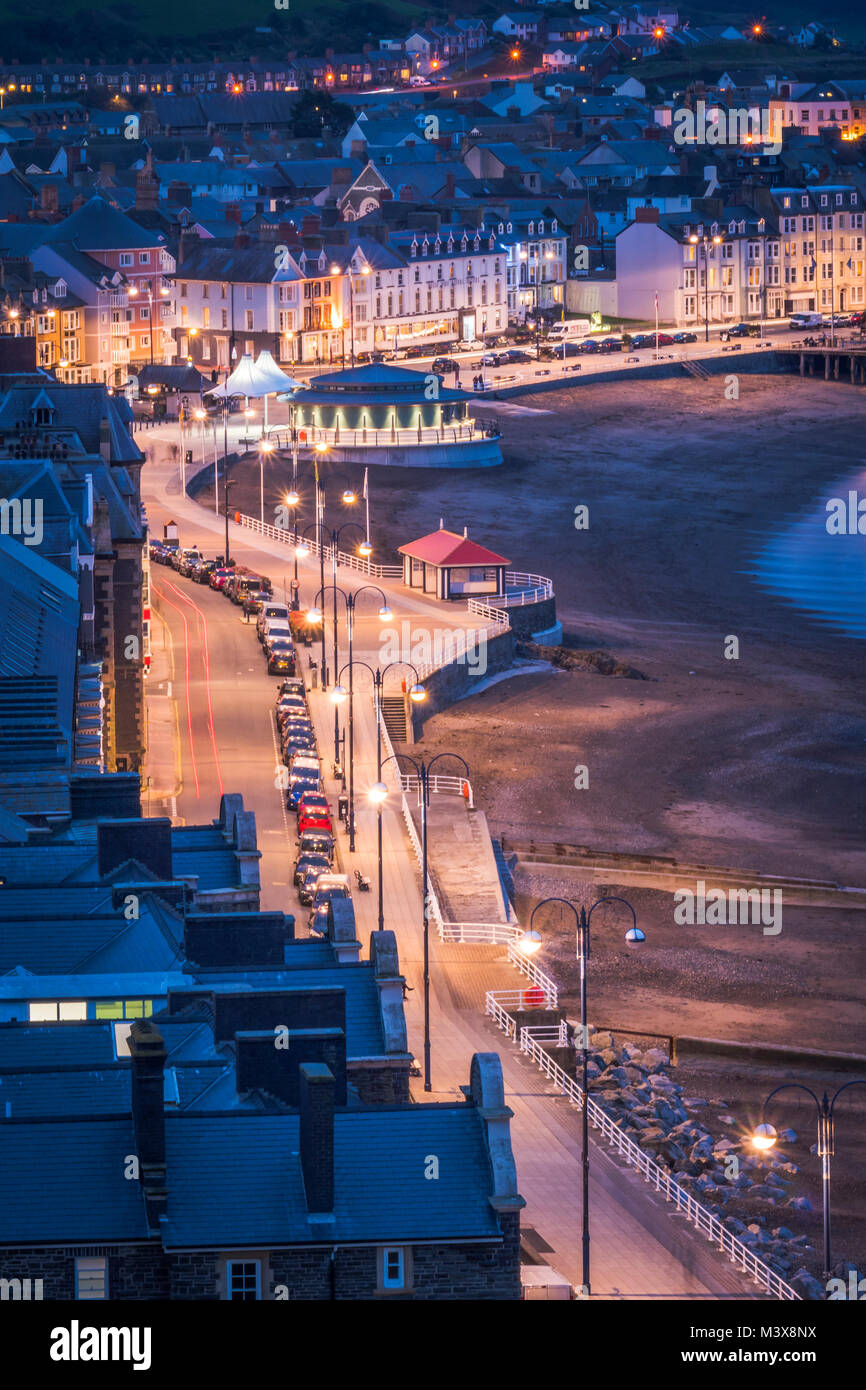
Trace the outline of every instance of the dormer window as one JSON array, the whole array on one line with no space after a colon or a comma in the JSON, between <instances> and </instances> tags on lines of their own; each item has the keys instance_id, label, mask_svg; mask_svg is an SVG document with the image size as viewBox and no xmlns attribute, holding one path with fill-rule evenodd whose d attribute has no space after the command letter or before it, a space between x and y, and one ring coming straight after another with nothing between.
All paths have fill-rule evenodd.
<instances>
[{"instance_id":1,"label":"dormer window","mask_svg":"<svg viewBox=\"0 0 866 1390\"><path fill-rule=\"evenodd\" d=\"M791 200L790 196L786 195L783 199L783 205L786 209L791 207Z\"/></svg>"},{"instance_id":2,"label":"dormer window","mask_svg":"<svg viewBox=\"0 0 866 1390\"><path fill-rule=\"evenodd\" d=\"M544 235L544 231L545 229L543 220L540 220L538 225L539 235Z\"/></svg>"},{"instance_id":3,"label":"dormer window","mask_svg":"<svg viewBox=\"0 0 866 1390\"><path fill-rule=\"evenodd\" d=\"M505 229L504 223L500 222L498 228L498 230L500 234L504 233Z\"/></svg>"},{"instance_id":4,"label":"dormer window","mask_svg":"<svg viewBox=\"0 0 866 1390\"><path fill-rule=\"evenodd\" d=\"M551 224L551 232L555 234L558 230L558 222L556 218L553 218Z\"/></svg>"},{"instance_id":5,"label":"dormer window","mask_svg":"<svg viewBox=\"0 0 866 1390\"><path fill-rule=\"evenodd\" d=\"M530 221L528 225L528 233L530 236L534 235L534 222Z\"/></svg>"},{"instance_id":6,"label":"dormer window","mask_svg":"<svg viewBox=\"0 0 866 1390\"><path fill-rule=\"evenodd\" d=\"M803 195L801 198L801 207L807 208L809 204L809 200L808 195Z\"/></svg>"},{"instance_id":7,"label":"dormer window","mask_svg":"<svg viewBox=\"0 0 866 1390\"><path fill-rule=\"evenodd\" d=\"M826 207L828 204L828 198L826 194L822 194L820 197L820 203L822 207Z\"/></svg>"},{"instance_id":8,"label":"dormer window","mask_svg":"<svg viewBox=\"0 0 866 1390\"><path fill-rule=\"evenodd\" d=\"M473 242L473 250L477 253L480 249L480 239L476 236Z\"/></svg>"},{"instance_id":9,"label":"dormer window","mask_svg":"<svg viewBox=\"0 0 866 1390\"><path fill-rule=\"evenodd\" d=\"M711 226L711 235L718 235L719 228L718 227L718 223L714 222Z\"/></svg>"},{"instance_id":10,"label":"dormer window","mask_svg":"<svg viewBox=\"0 0 866 1390\"><path fill-rule=\"evenodd\" d=\"M418 248L417 242L413 239L411 244L410 253L413 258L417 256Z\"/></svg>"},{"instance_id":11,"label":"dormer window","mask_svg":"<svg viewBox=\"0 0 866 1390\"><path fill-rule=\"evenodd\" d=\"M489 238L488 244L488 248L492 251L495 245L495 240L493 234Z\"/></svg>"},{"instance_id":12,"label":"dormer window","mask_svg":"<svg viewBox=\"0 0 866 1390\"><path fill-rule=\"evenodd\" d=\"M512 233L512 223L509 221L506 225L506 230L508 234Z\"/></svg>"},{"instance_id":13,"label":"dormer window","mask_svg":"<svg viewBox=\"0 0 866 1390\"><path fill-rule=\"evenodd\" d=\"M735 221L730 221L728 230L730 234L734 234L736 231L736 227L737 225Z\"/></svg>"},{"instance_id":14,"label":"dormer window","mask_svg":"<svg viewBox=\"0 0 866 1390\"><path fill-rule=\"evenodd\" d=\"M468 244L465 236L461 238L460 249L461 247L461 252L466 253Z\"/></svg>"}]
</instances>

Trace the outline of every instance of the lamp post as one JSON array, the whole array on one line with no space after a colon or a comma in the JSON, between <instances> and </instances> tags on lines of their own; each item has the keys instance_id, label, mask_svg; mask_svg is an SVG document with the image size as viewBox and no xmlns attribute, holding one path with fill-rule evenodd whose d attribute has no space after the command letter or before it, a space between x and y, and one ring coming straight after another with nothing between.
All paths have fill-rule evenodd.
<instances>
[{"instance_id":1,"label":"lamp post","mask_svg":"<svg viewBox=\"0 0 866 1390\"><path fill-rule=\"evenodd\" d=\"M555 902L567 906L574 916L576 925L576 953L580 966L581 1048L582 1054L582 1258L583 1292L587 1297L591 1294L590 1273L588 1085L587 963L590 955L590 925L592 913L602 904L616 902L623 904L631 914L633 926L625 933L626 944L633 946L641 944L646 936L637 926L634 908L623 897L609 896L597 900L588 911L582 906L578 910L572 902L563 898L553 897L542 900L532 912L528 930L518 942L518 947L524 955L531 956L540 949L542 942L540 934L533 930L532 924L537 913L542 907Z\"/></svg>"},{"instance_id":2,"label":"lamp post","mask_svg":"<svg viewBox=\"0 0 866 1390\"><path fill-rule=\"evenodd\" d=\"M718 235L709 236L705 234L701 238L696 234L691 234L689 240L692 245L702 245L704 253L704 284L705 324L705 342L709 341L709 300L708 296L709 284L709 249L711 245L716 246L722 244L722 237Z\"/></svg>"},{"instance_id":3,"label":"lamp post","mask_svg":"<svg viewBox=\"0 0 866 1390\"><path fill-rule=\"evenodd\" d=\"M263 527L264 525L264 459L266 454L270 454L273 450L274 446L272 442L263 436L259 442L260 487L260 520Z\"/></svg>"},{"instance_id":4,"label":"lamp post","mask_svg":"<svg viewBox=\"0 0 866 1390\"><path fill-rule=\"evenodd\" d=\"M429 804L430 772L435 762L446 757L456 758L462 764L468 780L469 768L465 760L459 755L444 752L436 755L427 765L423 760L418 762L406 753L392 755L399 768L399 759L404 758L412 764L419 778L419 790L421 798L423 932L424 956L424 1090L428 1093L431 1089L430 1029L429 978L429 920L427 808ZM380 807L387 798L388 790L385 782L379 781L369 791L370 800ZM381 848L380 844L379 872L381 878L382 871Z\"/></svg>"},{"instance_id":5,"label":"lamp post","mask_svg":"<svg viewBox=\"0 0 866 1390\"><path fill-rule=\"evenodd\" d=\"M350 851L354 852L354 789L353 740L353 691L352 674L354 666L362 666L370 672L374 682L377 741L377 785L381 782L382 760L382 717L381 708L383 679L388 670L395 666L410 665L415 675L415 683L409 690L410 699L417 703L426 698L426 692L418 680L417 670L411 663L391 662L383 669L375 670L365 662L352 659L352 630L350 626L349 635L349 662L341 669L340 678L345 670L349 669L349 819ZM378 930L383 929L382 823L381 814L382 806L379 802L377 831L378 845ZM338 704L344 700L347 692L339 683L332 693L332 697ZM391 611L385 602L379 613L380 620L386 621L391 617ZM365 588L377 588L368 584L355 592L355 597ZM353 616L354 601L350 610Z\"/></svg>"},{"instance_id":6,"label":"lamp post","mask_svg":"<svg viewBox=\"0 0 866 1390\"><path fill-rule=\"evenodd\" d=\"M230 564L229 541L229 489L234 486L237 480L227 477L227 467L224 476L224 494L225 516L225 563L228 568Z\"/></svg>"},{"instance_id":7,"label":"lamp post","mask_svg":"<svg viewBox=\"0 0 866 1390\"><path fill-rule=\"evenodd\" d=\"M786 1083L775 1088L765 1099L762 1109L762 1122L755 1129L752 1136L753 1146L761 1152L774 1147L778 1137L775 1128L764 1120L768 1105L776 1095L785 1090L801 1090L811 1097L815 1104L818 1118L818 1132L817 1155L822 1161L823 1235L824 1278L827 1285L831 1276L831 1160L835 1152L835 1104L842 1092L856 1085L866 1085L866 1079L855 1079L842 1085L830 1100L825 1090L821 1101L810 1088L801 1083Z\"/></svg>"},{"instance_id":8,"label":"lamp post","mask_svg":"<svg viewBox=\"0 0 866 1390\"><path fill-rule=\"evenodd\" d=\"M320 569L320 587L324 592L324 557L323 534L323 508L324 500L323 493L320 483L319 468L320 460L324 459L328 446L325 442L319 441L315 446L313 456L315 484L316 543L319 551ZM322 622L321 645L321 686L323 690L327 689L327 665L324 616Z\"/></svg>"},{"instance_id":9,"label":"lamp post","mask_svg":"<svg viewBox=\"0 0 866 1390\"><path fill-rule=\"evenodd\" d=\"M323 584L315 600L322 598L323 602L322 611L314 604L313 611L317 614L321 611L324 644L324 592L333 592L333 663L334 680L336 685L339 661L338 646L338 614L337 595L342 595L348 606L349 598L344 590L340 589L336 583L337 573L336 557L339 534L346 526L332 530L332 584L326 588ZM334 713L335 745L335 764L340 762L339 743L339 701L336 701ZM347 522L347 526L356 524ZM382 594L384 604L386 597Z\"/></svg>"},{"instance_id":10,"label":"lamp post","mask_svg":"<svg viewBox=\"0 0 866 1390\"><path fill-rule=\"evenodd\" d=\"M350 261L344 272L338 264L332 264L330 268L330 275L340 277L345 274L348 280L349 294L349 321L350 343L350 358L351 368L355 367L354 328L355 324L353 268ZM360 267L361 275L368 276L371 272L371 267L366 263ZM341 315L341 320L339 324L335 323L335 327L344 328ZM343 366L345 369L345 353L343 340Z\"/></svg>"}]
</instances>

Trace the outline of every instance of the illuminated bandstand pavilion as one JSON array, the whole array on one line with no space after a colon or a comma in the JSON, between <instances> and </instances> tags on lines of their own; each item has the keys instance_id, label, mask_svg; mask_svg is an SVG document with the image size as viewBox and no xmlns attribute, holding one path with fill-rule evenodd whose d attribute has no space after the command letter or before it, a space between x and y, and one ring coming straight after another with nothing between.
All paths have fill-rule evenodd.
<instances>
[{"instance_id":1,"label":"illuminated bandstand pavilion","mask_svg":"<svg viewBox=\"0 0 866 1390\"><path fill-rule=\"evenodd\" d=\"M502 463L499 427L473 417L473 394L445 386L441 376L378 364L374 364L311 378L309 384L279 397L290 406L301 449L313 450L320 443L327 444L329 458L338 461L425 467L483 467Z\"/></svg>"}]
</instances>

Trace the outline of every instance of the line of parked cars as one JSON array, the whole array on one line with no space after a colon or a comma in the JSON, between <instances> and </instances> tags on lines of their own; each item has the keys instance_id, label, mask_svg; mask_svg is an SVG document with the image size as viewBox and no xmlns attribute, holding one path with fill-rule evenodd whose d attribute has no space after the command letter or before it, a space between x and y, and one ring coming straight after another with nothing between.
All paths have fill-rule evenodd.
<instances>
[{"instance_id":1,"label":"line of parked cars","mask_svg":"<svg viewBox=\"0 0 866 1390\"><path fill-rule=\"evenodd\" d=\"M293 867L293 879L301 903L311 909L308 924L311 931L323 936L327 932L329 904L336 899L351 897L348 875L334 872L335 840L331 807L325 794L313 725L309 713L303 679L297 677L288 677L279 684L275 715L283 762L287 769L286 793L287 807L296 814L298 854Z\"/></svg>"}]
</instances>

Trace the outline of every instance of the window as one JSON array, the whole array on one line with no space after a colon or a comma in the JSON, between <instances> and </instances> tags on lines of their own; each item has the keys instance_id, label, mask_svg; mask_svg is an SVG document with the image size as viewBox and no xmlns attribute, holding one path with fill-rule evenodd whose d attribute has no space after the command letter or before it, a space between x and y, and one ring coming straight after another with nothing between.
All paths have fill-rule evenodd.
<instances>
[{"instance_id":1,"label":"window","mask_svg":"<svg viewBox=\"0 0 866 1390\"><path fill-rule=\"evenodd\" d=\"M133 261L134 259L132 253L120 253L119 260L120 267L128 267L133 265Z\"/></svg>"},{"instance_id":2,"label":"window","mask_svg":"<svg viewBox=\"0 0 866 1390\"><path fill-rule=\"evenodd\" d=\"M246 285L244 288L244 298L247 300L252 300L253 296L253 287L250 285Z\"/></svg>"},{"instance_id":3,"label":"window","mask_svg":"<svg viewBox=\"0 0 866 1390\"><path fill-rule=\"evenodd\" d=\"M46 1022L80 1020L87 1020L87 1001L47 1001L45 1002L32 1002L28 1005L29 1010L28 1017L30 1022Z\"/></svg>"},{"instance_id":4,"label":"window","mask_svg":"<svg viewBox=\"0 0 866 1390\"><path fill-rule=\"evenodd\" d=\"M226 1298L233 1301L255 1301L261 1298L260 1262L256 1260L231 1260L226 1262Z\"/></svg>"},{"instance_id":5,"label":"window","mask_svg":"<svg viewBox=\"0 0 866 1390\"><path fill-rule=\"evenodd\" d=\"M108 1262L106 1257L81 1257L75 1259L75 1299L80 1300L104 1300L108 1298Z\"/></svg>"},{"instance_id":6,"label":"window","mask_svg":"<svg viewBox=\"0 0 866 1390\"><path fill-rule=\"evenodd\" d=\"M95 1019L131 1019L148 1017L152 1014L153 1008L152 1000L133 999L135 1000L108 1000L97 1002L95 1006Z\"/></svg>"},{"instance_id":7,"label":"window","mask_svg":"<svg viewBox=\"0 0 866 1390\"><path fill-rule=\"evenodd\" d=\"M150 252L140 252L138 259L140 265L150 265Z\"/></svg>"},{"instance_id":8,"label":"window","mask_svg":"<svg viewBox=\"0 0 866 1390\"><path fill-rule=\"evenodd\" d=\"M404 1289L406 1285L406 1276L404 1250L398 1246L383 1249L382 1256L382 1289Z\"/></svg>"},{"instance_id":9,"label":"window","mask_svg":"<svg viewBox=\"0 0 866 1390\"><path fill-rule=\"evenodd\" d=\"M245 329L248 331L253 331L254 327L254 314L252 310L247 310L245 313Z\"/></svg>"}]
</instances>

